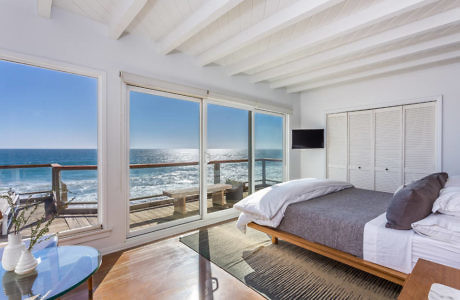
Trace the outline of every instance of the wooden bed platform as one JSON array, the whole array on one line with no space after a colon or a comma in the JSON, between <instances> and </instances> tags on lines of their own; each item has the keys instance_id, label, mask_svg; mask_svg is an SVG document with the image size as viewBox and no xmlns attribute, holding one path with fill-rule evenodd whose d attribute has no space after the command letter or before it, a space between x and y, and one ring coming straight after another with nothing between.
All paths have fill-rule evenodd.
<instances>
[{"instance_id":1,"label":"wooden bed platform","mask_svg":"<svg viewBox=\"0 0 460 300\"><path fill-rule=\"evenodd\" d=\"M275 244L281 239L290 243L324 256L366 272L387 280L402 286L409 275L371 262L369 262L357 257L339 250L334 249L323 245L308 241L295 235L272 228L253 223L249 223L248 226L272 236L272 243Z\"/></svg>"}]
</instances>

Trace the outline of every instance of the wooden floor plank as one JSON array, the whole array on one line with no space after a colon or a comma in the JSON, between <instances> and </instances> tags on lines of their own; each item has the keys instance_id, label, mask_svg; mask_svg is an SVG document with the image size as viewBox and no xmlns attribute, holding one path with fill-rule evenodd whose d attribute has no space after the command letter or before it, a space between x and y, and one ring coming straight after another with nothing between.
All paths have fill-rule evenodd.
<instances>
[{"instance_id":1,"label":"wooden floor plank","mask_svg":"<svg viewBox=\"0 0 460 300\"><path fill-rule=\"evenodd\" d=\"M150 244L122 252L118 252L104 256L102 266L94 276L94 299L138 299L142 300L151 299L264 299L264 298L235 278L178 241L178 237L167 240ZM60 299L72 300L87 299L87 286L85 282L80 287L64 296ZM216 280L219 284L216 290Z\"/></svg>"}]
</instances>

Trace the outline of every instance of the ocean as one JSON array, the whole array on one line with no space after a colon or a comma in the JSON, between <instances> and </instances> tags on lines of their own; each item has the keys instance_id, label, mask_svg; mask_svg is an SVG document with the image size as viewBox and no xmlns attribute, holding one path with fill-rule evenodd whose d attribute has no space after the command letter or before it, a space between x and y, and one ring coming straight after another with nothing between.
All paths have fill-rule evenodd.
<instances>
[{"instance_id":1,"label":"ocean","mask_svg":"<svg viewBox=\"0 0 460 300\"><path fill-rule=\"evenodd\" d=\"M130 198L138 198L162 194L163 190L167 190L197 186L199 182L199 166L177 166L173 167L138 169L130 169ZM97 161L97 151L93 149L0 149L0 165L42 164L55 163L63 165L95 165ZM51 168L30 168L28 169L0 169L0 192L4 192L11 188L19 193L51 190ZM69 192L69 199L73 197L75 202L82 202L95 201L97 196L97 170L81 170L77 171L61 171L62 182L67 185ZM130 164L183 162L198 161L199 153L197 149L131 149L130 154ZM248 162L242 163L227 163L221 164L221 182L232 180L244 182L248 182ZM247 150L231 149L208 149L207 160L225 160L248 159ZM266 161L266 178L275 181L282 181L282 162ZM282 150L272 149L265 149L255 151L256 158L263 158L282 159ZM262 161L256 161L255 172L255 178L256 182L262 179ZM214 165L208 165L208 183L214 183Z\"/></svg>"}]
</instances>

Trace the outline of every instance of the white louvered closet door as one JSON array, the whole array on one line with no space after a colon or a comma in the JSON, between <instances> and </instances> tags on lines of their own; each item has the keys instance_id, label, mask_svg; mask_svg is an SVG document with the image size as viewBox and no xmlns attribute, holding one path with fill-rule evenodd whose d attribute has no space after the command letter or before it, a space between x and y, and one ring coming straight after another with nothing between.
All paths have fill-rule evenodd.
<instances>
[{"instance_id":1,"label":"white louvered closet door","mask_svg":"<svg viewBox=\"0 0 460 300\"><path fill-rule=\"evenodd\" d=\"M327 155L327 178L335 180L347 181L347 160L348 156L347 125L347 113L341 113L337 114L329 114L327 117L326 143Z\"/></svg>"},{"instance_id":2,"label":"white louvered closet door","mask_svg":"<svg viewBox=\"0 0 460 300\"><path fill-rule=\"evenodd\" d=\"M403 121L402 106L397 107L385 108L375 110L375 190L380 191L394 193L397 188L402 184L402 168L403 146Z\"/></svg>"},{"instance_id":3,"label":"white louvered closet door","mask_svg":"<svg viewBox=\"0 0 460 300\"><path fill-rule=\"evenodd\" d=\"M368 110L348 113L349 135L349 182L358 188L373 190L374 188L374 168L373 164L374 160L373 134L374 122L373 118L374 114L372 110Z\"/></svg>"},{"instance_id":4,"label":"white louvered closet door","mask_svg":"<svg viewBox=\"0 0 460 300\"><path fill-rule=\"evenodd\" d=\"M407 105L403 107L404 115L404 132L405 136L404 147L404 180L406 184L437 171L436 160L437 155L436 150L436 102L430 102L421 104Z\"/></svg>"}]
</instances>

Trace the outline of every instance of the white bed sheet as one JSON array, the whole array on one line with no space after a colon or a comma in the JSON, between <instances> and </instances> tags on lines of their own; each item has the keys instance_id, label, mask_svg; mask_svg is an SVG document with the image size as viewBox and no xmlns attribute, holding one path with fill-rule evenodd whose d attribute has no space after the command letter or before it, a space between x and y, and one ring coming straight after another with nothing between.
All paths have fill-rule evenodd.
<instances>
[{"instance_id":1,"label":"white bed sheet","mask_svg":"<svg viewBox=\"0 0 460 300\"><path fill-rule=\"evenodd\" d=\"M412 242L412 269L420 258L456 268L460 269L460 244L454 244L436 240L416 234L415 233Z\"/></svg>"},{"instance_id":2,"label":"white bed sheet","mask_svg":"<svg viewBox=\"0 0 460 300\"><path fill-rule=\"evenodd\" d=\"M398 230L386 228L386 213L383 214L365 224L363 240L363 258L368 261L394 269L407 274L411 272L419 258L460 269L460 245L458 245L436 240L417 234L412 230Z\"/></svg>"},{"instance_id":3,"label":"white bed sheet","mask_svg":"<svg viewBox=\"0 0 460 300\"><path fill-rule=\"evenodd\" d=\"M367 223L364 228L363 243L363 258L368 261L394 269L404 273L410 273L412 269L412 239L415 234L412 230L397 230L384 227L386 223L386 213L384 213Z\"/></svg>"}]
</instances>

